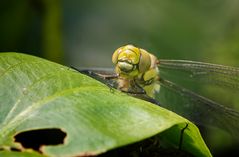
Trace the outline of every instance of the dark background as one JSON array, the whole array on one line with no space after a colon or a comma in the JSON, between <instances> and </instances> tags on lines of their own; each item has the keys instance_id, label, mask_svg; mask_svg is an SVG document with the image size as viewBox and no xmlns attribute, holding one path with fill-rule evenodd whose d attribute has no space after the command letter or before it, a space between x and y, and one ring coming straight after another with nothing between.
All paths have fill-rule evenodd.
<instances>
[{"instance_id":1,"label":"dark background","mask_svg":"<svg viewBox=\"0 0 239 157\"><path fill-rule=\"evenodd\" d=\"M183 59L201 61L235 66L239 66L239 0L233 0L228 1L222 0L213 0L209 1L203 0L183 0L179 1L173 0L121 0L119 1L107 0L96 1L89 0L0 0L0 52L18 52L27 53L42 57L65 65L77 67L112 67L111 56L114 50L123 45L129 44L133 44L147 50L160 58L175 59ZM214 152L226 148L223 144L231 142L219 140L216 136L208 140Z\"/></svg>"}]
</instances>

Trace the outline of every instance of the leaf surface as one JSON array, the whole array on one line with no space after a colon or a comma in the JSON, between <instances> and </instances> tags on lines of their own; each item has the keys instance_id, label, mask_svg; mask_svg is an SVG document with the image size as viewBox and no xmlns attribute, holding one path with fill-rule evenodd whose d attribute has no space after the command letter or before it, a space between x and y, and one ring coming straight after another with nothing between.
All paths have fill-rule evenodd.
<instances>
[{"instance_id":1,"label":"leaf surface","mask_svg":"<svg viewBox=\"0 0 239 157\"><path fill-rule=\"evenodd\" d=\"M96 155L118 147L133 143L148 138L157 134L162 133L164 139L168 140L173 145L178 146L181 130L187 123L189 126L184 132L182 149L191 153L197 156L211 156L210 152L204 142L196 126L187 120L172 112L148 102L134 98L118 91L110 89L105 85L70 68L36 57L18 53L0 53L0 148L9 147L18 149L22 149L21 145L14 141L14 136L20 133L28 131L46 129L58 129L67 134L62 144L54 145L44 145L39 148L44 155L51 156L73 156Z\"/></svg>"}]
</instances>

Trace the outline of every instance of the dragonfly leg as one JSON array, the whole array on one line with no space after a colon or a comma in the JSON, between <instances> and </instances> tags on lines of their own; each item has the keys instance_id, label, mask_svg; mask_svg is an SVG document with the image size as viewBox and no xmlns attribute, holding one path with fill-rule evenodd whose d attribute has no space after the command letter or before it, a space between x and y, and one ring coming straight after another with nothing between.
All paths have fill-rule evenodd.
<instances>
[{"instance_id":1,"label":"dragonfly leg","mask_svg":"<svg viewBox=\"0 0 239 157\"><path fill-rule=\"evenodd\" d=\"M179 145L178 150L181 151L182 149L183 136L184 134L185 129L187 129L188 125L188 123L186 123L186 126L182 129L180 134Z\"/></svg>"},{"instance_id":2,"label":"dragonfly leg","mask_svg":"<svg viewBox=\"0 0 239 157\"><path fill-rule=\"evenodd\" d=\"M143 90L141 91L136 91L133 89L128 89L128 91L125 91L120 89L121 91L127 93L131 95L142 95L147 93Z\"/></svg>"},{"instance_id":3,"label":"dragonfly leg","mask_svg":"<svg viewBox=\"0 0 239 157\"><path fill-rule=\"evenodd\" d=\"M137 82L134 81L136 80L131 79L127 79L120 77L118 77L117 81L118 85L118 89L123 92L131 94L146 94L145 90L139 85L138 86Z\"/></svg>"},{"instance_id":4,"label":"dragonfly leg","mask_svg":"<svg viewBox=\"0 0 239 157\"><path fill-rule=\"evenodd\" d=\"M108 75L98 74L100 76L105 79L109 80L116 79L119 77L117 74Z\"/></svg>"}]
</instances>

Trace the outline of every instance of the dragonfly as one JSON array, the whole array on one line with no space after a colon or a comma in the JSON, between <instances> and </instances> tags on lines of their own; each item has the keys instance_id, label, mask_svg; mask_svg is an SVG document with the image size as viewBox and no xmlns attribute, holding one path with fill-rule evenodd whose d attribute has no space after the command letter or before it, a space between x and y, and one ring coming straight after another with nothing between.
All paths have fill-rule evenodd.
<instances>
[{"instance_id":1,"label":"dragonfly","mask_svg":"<svg viewBox=\"0 0 239 157\"><path fill-rule=\"evenodd\" d=\"M204 96L194 90L173 82L178 80L177 78L183 75L185 77L184 82L189 82L199 86L203 83L205 83L212 86L219 87L223 90L226 89L230 91L236 91L233 93L239 92L239 68L230 66L193 61L185 60L158 59L156 56L141 48L136 47L132 45L127 45L119 48L112 54L112 61L115 66L115 69L89 69L79 70L80 72L96 79L106 84L112 88L113 87L137 97L154 103L168 109L190 120L199 125L219 128L228 132L238 138L239 126L239 113L236 109L229 105L223 105L220 103ZM169 75L171 74L177 75L175 78ZM222 95L222 97L226 97L228 95Z\"/></svg>"}]
</instances>

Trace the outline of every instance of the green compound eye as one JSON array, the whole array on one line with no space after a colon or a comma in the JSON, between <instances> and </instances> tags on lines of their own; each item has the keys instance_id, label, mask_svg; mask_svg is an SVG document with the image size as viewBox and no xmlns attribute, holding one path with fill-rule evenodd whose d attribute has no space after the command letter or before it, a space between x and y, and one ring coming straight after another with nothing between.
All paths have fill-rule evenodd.
<instances>
[{"instance_id":1,"label":"green compound eye","mask_svg":"<svg viewBox=\"0 0 239 157\"><path fill-rule=\"evenodd\" d=\"M132 45L127 45L122 47L121 47L115 51L112 57L112 61L114 64L118 64L116 63L120 61L125 61L131 64L137 64L139 63L141 54L140 53L140 49L136 47L135 47Z\"/></svg>"}]
</instances>

